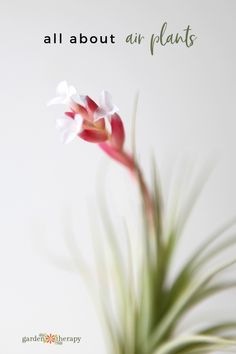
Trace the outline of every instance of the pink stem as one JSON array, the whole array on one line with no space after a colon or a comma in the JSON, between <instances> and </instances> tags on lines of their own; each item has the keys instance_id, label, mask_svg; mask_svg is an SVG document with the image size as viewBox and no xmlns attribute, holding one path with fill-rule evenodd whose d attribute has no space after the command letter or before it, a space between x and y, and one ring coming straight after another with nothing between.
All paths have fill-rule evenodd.
<instances>
[{"instance_id":1,"label":"pink stem","mask_svg":"<svg viewBox=\"0 0 236 354\"><path fill-rule=\"evenodd\" d=\"M143 198L145 207L149 221L152 223L153 221L153 214L154 210L153 205L153 201L150 193L146 183L144 179L143 174L138 164L134 159L134 158L124 151L115 149L109 144L105 142L106 143L101 143L99 144L100 148L112 158L119 162L129 169L132 174L136 179L139 184Z\"/></svg>"}]
</instances>

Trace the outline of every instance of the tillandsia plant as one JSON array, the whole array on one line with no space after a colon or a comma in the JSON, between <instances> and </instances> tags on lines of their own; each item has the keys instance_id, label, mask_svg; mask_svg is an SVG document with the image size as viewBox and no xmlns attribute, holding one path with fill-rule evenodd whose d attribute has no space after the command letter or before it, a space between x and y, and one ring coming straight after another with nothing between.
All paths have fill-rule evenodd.
<instances>
[{"instance_id":1,"label":"tillandsia plant","mask_svg":"<svg viewBox=\"0 0 236 354\"><path fill-rule=\"evenodd\" d=\"M88 96L77 95L74 87L70 86L64 81L57 87L58 97L48 102L52 104L61 103L68 106L65 116L57 121L57 127L61 134L62 142L67 143L78 137L86 141L97 144L104 152L127 168L135 178L139 186L143 203L143 228L141 234L142 250L140 258L136 259L128 241L125 250L122 249L110 219L105 221L107 233L107 248L111 255L108 262L107 257L101 257L98 261L98 268L102 267L101 282L105 287L106 299L100 286L100 307L104 322L108 331L110 354L172 354L213 353L220 350L235 352L236 340L236 322L226 321L211 324L207 327L200 323L194 323L198 327L183 333L177 333L176 329L185 315L197 305L226 289L230 289L236 285L236 280L229 281L222 278L224 271L236 264L236 258L231 259L212 267L212 261L236 243L235 234L227 235L235 224L236 219L231 220L213 233L191 255L171 281L169 277L173 260L186 222L197 197L197 189L194 190L186 206L186 211L172 221L170 226L166 227L166 211L155 163L153 169L152 188L148 187L138 162L134 153L129 153L124 149L125 135L125 129L117 107L112 103L111 95L103 90L98 104ZM112 271L114 276L110 277Z\"/></svg>"}]
</instances>

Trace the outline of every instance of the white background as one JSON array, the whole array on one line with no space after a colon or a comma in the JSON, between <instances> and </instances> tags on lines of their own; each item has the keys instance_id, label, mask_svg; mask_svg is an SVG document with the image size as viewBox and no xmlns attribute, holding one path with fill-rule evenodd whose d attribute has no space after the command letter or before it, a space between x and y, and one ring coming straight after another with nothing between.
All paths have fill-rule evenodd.
<instances>
[{"instance_id":1,"label":"white background","mask_svg":"<svg viewBox=\"0 0 236 354\"><path fill-rule=\"evenodd\" d=\"M91 207L95 203L98 172L105 168L108 175L104 187L112 196L113 213L118 218L127 213L132 216L131 209L135 202L133 183L122 167L110 162L96 146L78 140L66 146L61 145L54 127L56 118L63 114L63 107L48 108L45 103L55 95L55 88L58 82L65 79L77 87L79 92L97 98L101 89L107 89L111 92L124 120L129 138L134 97L139 88L140 97L137 121L137 146L140 158L148 176L150 152L154 150L163 176L169 177L179 158L188 156L186 160L205 162L210 155L218 164L199 202L187 229L178 262L210 231L236 213L235 108L235 17L236 5L234 0L123 1L113 0L91 1L74 0L60 1L0 1L0 58L1 98L0 159L1 163L0 186L0 279L1 283L0 300L0 347L3 354L52 353L104 353L104 345L99 323L82 281L76 273L64 270L70 258L64 236L65 224L73 219L77 242L82 253L89 252L89 227L98 209ZM126 34L140 32L147 38L153 33L158 33L166 20L169 32L180 32L189 24L198 38L193 47L175 46L158 47L155 56L150 57L147 41L141 46L128 46L124 40ZM44 45L43 37L60 31L66 36L84 34L97 35L102 34L116 34L116 45ZM50 332L82 337L81 344L57 347L37 344L21 344L21 337L34 335L42 332ZM231 296L224 293L220 318L233 318L236 309L234 292ZM196 318L214 317L214 309L207 307Z\"/></svg>"}]
</instances>

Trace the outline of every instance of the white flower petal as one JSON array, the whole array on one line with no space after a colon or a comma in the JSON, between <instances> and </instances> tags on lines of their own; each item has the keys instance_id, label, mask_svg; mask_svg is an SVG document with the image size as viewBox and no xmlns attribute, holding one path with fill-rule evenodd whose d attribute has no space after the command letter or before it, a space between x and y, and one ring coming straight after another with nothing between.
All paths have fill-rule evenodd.
<instances>
[{"instance_id":1,"label":"white flower petal","mask_svg":"<svg viewBox=\"0 0 236 354\"><path fill-rule=\"evenodd\" d=\"M107 112L103 109L102 108L98 108L94 113L94 121L96 121L101 118L106 117Z\"/></svg>"},{"instance_id":2,"label":"white flower petal","mask_svg":"<svg viewBox=\"0 0 236 354\"><path fill-rule=\"evenodd\" d=\"M87 104L86 96L84 95L75 94L73 98L75 101L76 102L86 108Z\"/></svg>"},{"instance_id":3,"label":"white flower petal","mask_svg":"<svg viewBox=\"0 0 236 354\"><path fill-rule=\"evenodd\" d=\"M63 144L67 144L74 140L76 136L75 132L69 130L65 130L61 132L61 141Z\"/></svg>"},{"instance_id":4,"label":"white flower petal","mask_svg":"<svg viewBox=\"0 0 236 354\"><path fill-rule=\"evenodd\" d=\"M59 130L61 138L62 143L66 144L72 141L80 132L82 128L83 120L80 115L76 115L75 118L75 119L68 117L64 117L56 120L56 128Z\"/></svg>"},{"instance_id":5,"label":"white flower petal","mask_svg":"<svg viewBox=\"0 0 236 354\"><path fill-rule=\"evenodd\" d=\"M109 111L109 115L112 115L118 112L119 110L119 108L118 107L114 105L112 109Z\"/></svg>"},{"instance_id":6,"label":"white flower petal","mask_svg":"<svg viewBox=\"0 0 236 354\"><path fill-rule=\"evenodd\" d=\"M56 90L56 92L59 93L57 94L61 96L69 94L68 93L68 85L66 81L65 80L61 82L60 82L57 87Z\"/></svg>"},{"instance_id":7,"label":"white flower petal","mask_svg":"<svg viewBox=\"0 0 236 354\"><path fill-rule=\"evenodd\" d=\"M56 122L56 127L59 131L60 130L68 126L68 120L72 118L67 117L69 118L63 117L63 118L57 119Z\"/></svg>"},{"instance_id":8,"label":"white flower petal","mask_svg":"<svg viewBox=\"0 0 236 354\"><path fill-rule=\"evenodd\" d=\"M68 89L68 96L71 97L77 93L77 92L74 86L69 86Z\"/></svg>"},{"instance_id":9,"label":"white flower petal","mask_svg":"<svg viewBox=\"0 0 236 354\"><path fill-rule=\"evenodd\" d=\"M105 119L105 124L106 130L110 135L112 132L111 124L109 119Z\"/></svg>"},{"instance_id":10,"label":"white flower petal","mask_svg":"<svg viewBox=\"0 0 236 354\"><path fill-rule=\"evenodd\" d=\"M105 90L101 92L100 101L100 107L105 109L107 111L111 111L113 108L112 98L111 94L107 91L106 92Z\"/></svg>"},{"instance_id":11,"label":"white flower petal","mask_svg":"<svg viewBox=\"0 0 236 354\"><path fill-rule=\"evenodd\" d=\"M75 124L76 122L77 129L79 129L79 132L81 130L83 122L83 118L80 116L82 115L76 114L74 120Z\"/></svg>"},{"instance_id":12,"label":"white flower petal","mask_svg":"<svg viewBox=\"0 0 236 354\"><path fill-rule=\"evenodd\" d=\"M61 104L63 100L61 97L56 97L52 99L47 103L48 106L56 104Z\"/></svg>"},{"instance_id":13,"label":"white flower petal","mask_svg":"<svg viewBox=\"0 0 236 354\"><path fill-rule=\"evenodd\" d=\"M119 110L117 106L114 105L112 101L112 97L110 93L109 92L104 90L104 91L101 92L99 103L100 101L100 105L99 108L95 113L96 120L97 119L101 117L105 117L108 118Z\"/></svg>"},{"instance_id":14,"label":"white flower petal","mask_svg":"<svg viewBox=\"0 0 236 354\"><path fill-rule=\"evenodd\" d=\"M49 101L48 105L57 104L67 104L69 103L72 96L76 94L76 89L72 86L68 86L67 82L65 81L63 81L59 83L56 89L58 96Z\"/></svg>"}]
</instances>

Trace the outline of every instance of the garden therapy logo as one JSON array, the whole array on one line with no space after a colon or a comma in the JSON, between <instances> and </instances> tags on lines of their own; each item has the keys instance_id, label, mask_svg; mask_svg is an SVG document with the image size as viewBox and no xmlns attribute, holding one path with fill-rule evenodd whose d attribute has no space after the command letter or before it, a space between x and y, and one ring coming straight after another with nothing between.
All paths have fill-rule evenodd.
<instances>
[{"instance_id":1,"label":"garden therapy logo","mask_svg":"<svg viewBox=\"0 0 236 354\"><path fill-rule=\"evenodd\" d=\"M76 344L80 343L81 339L81 337L75 336L65 336L49 333L51 334L44 333L40 333L40 334L33 336L28 337L26 336L22 337L22 343L30 343L37 342L46 344L50 344L61 345L64 343L69 343Z\"/></svg>"}]
</instances>

